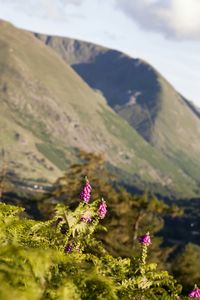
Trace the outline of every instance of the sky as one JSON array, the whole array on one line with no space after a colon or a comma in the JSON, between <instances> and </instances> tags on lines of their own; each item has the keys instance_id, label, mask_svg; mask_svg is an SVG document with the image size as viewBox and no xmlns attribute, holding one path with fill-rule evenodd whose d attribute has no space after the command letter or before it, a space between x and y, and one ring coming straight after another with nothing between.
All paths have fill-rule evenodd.
<instances>
[{"instance_id":1,"label":"sky","mask_svg":"<svg viewBox=\"0 0 200 300\"><path fill-rule=\"evenodd\" d=\"M95 43L125 52L133 57L142 58L151 64L184 96L200 107L200 0L0 0L0 19L8 20L18 27L37 32L69 37L80 39Z\"/></svg>"}]
</instances>

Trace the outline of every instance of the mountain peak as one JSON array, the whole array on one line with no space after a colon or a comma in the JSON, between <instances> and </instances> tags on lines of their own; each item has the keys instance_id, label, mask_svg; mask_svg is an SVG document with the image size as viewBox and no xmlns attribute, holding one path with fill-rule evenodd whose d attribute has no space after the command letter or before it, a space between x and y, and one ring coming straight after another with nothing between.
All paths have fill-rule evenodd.
<instances>
[{"instance_id":1,"label":"mountain peak","mask_svg":"<svg viewBox=\"0 0 200 300\"><path fill-rule=\"evenodd\" d=\"M181 169L185 176L190 176L198 182L200 177L200 162L199 158L200 144L200 126L199 111L190 104L185 98L181 96L165 78L156 70L146 62L139 59L133 58L120 52L109 49L101 49L93 55L92 49L93 45L78 40L79 48L86 49L88 58L91 54L92 59L87 61L77 52L78 59L70 61L67 56L68 49L66 47L66 54L60 52L58 45L65 42L70 44L70 39L61 38L56 40L57 47L53 42L53 36L50 44L46 43L55 50L67 63L71 65L78 74L95 90L99 90L106 99L108 104L138 132L147 142L160 151L176 165ZM74 47L74 58L76 58L76 50Z\"/></svg>"}]
</instances>

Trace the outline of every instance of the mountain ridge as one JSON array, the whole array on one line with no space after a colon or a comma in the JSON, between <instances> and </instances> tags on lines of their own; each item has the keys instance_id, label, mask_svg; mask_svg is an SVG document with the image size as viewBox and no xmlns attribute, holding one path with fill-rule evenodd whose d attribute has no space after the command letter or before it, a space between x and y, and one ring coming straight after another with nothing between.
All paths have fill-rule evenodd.
<instances>
[{"instance_id":1,"label":"mountain ridge","mask_svg":"<svg viewBox=\"0 0 200 300\"><path fill-rule=\"evenodd\" d=\"M60 56L37 39L30 33L16 28L8 23L0 23L0 103L1 107L0 114L1 129L0 134L1 147L5 150L10 166L24 178L36 178L41 177L53 180L71 163L76 161L76 148L86 151L104 154L107 161L127 174L133 179L135 174L141 182L152 185L160 185L165 193L171 191L171 193L195 195L197 187L195 180L185 174L165 157L150 145L123 119L108 106L104 97L90 88L71 67L67 65ZM191 189L187 190L189 184Z\"/></svg>"},{"instance_id":2,"label":"mountain ridge","mask_svg":"<svg viewBox=\"0 0 200 300\"><path fill-rule=\"evenodd\" d=\"M44 36L38 35L37 37L43 40L46 44L52 48L69 64L71 64L74 69L93 89L98 90L103 94L106 99L108 104L134 128L136 129L141 136L176 164L186 174L190 176L198 182L200 177L200 162L199 158L200 144L200 127L199 112L197 108L181 95L177 93L171 84L154 68L143 60L133 58L116 50L108 49L103 47L99 49L100 46L77 40L57 37L52 37L48 41ZM73 61L69 58L73 52ZM77 54L79 60L75 60Z\"/></svg>"}]
</instances>

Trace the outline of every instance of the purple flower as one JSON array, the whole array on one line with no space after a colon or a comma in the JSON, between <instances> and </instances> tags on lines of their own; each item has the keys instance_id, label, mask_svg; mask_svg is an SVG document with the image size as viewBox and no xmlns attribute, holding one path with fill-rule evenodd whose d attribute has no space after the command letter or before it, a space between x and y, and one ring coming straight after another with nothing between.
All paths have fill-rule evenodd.
<instances>
[{"instance_id":1,"label":"purple flower","mask_svg":"<svg viewBox=\"0 0 200 300\"><path fill-rule=\"evenodd\" d=\"M87 205L89 201L91 196L91 191L92 189L90 184L88 180L86 178L86 182L85 187L84 185L82 192L81 190L80 199L83 200Z\"/></svg>"},{"instance_id":2,"label":"purple flower","mask_svg":"<svg viewBox=\"0 0 200 300\"><path fill-rule=\"evenodd\" d=\"M144 245L149 246L151 243L151 238L149 234L150 233L146 233L145 235L139 237L138 240L141 245Z\"/></svg>"},{"instance_id":3,"label":"purple flower","mask_svg":"<svg viewBox=\"0 0 200 300\"><path fill-rule=\"evenodd\" d=\"M106 203L102 198L102 201L98 209L98 214L101 219L103 219L105 216L107 212L107 207Z\"/></svg>"},{"instance_id":4,"label":"purple flower","mask_svg":"<svg viewBox=\"0 0 200 300\"><path fill-rule=\"evenodd\" d=\"M73 245L71 244L67 244L64 249L64 252L67 253L71 253L73 250Z\"/></svg>"},{"instance_id":5,"label":"purple flower","mask_svg":"<svg viewBox=\"0 0 200 300\"><path fill-rule=\"evenodd\" d=\"M193 298L200 298L200 290L196 285L193 290L189 292L188 297Z\"/></svg>"},{"instance_id":6,"label":"purple flower","mask_svg":"<svg viewBox=\"0 0 200 300\"><path fill-rule=\"evenodd\" d=\"M92 217L91 216L87 216L85 215L84 217L84 214L81 218L81 221L87 223L91 223L92 221Z\"/></svg>"}]
</instances>

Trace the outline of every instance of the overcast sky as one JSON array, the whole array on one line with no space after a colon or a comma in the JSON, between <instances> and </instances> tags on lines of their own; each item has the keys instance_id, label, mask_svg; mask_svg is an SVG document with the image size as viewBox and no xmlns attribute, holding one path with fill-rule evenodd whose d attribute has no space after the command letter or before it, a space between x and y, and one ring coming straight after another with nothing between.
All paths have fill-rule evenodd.
<instances>
[{"instance_id":1,"label":"overcast sky","mask_svg":"<svg viewBox=\"0 0 200 300\"><path fill-rule=\"evenodd\" d=\"M71 37L93 42L112 48L120 50L134 57L139 57L144 59L150 63L160 71L175 87L180 93L200 106L200 0L0 0L0 18L11 21L14 24L19 27L38 32Z\"/></svg>"}]
</instances>

